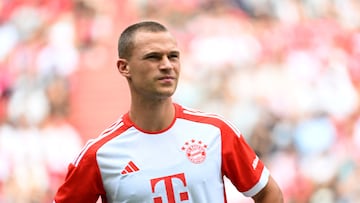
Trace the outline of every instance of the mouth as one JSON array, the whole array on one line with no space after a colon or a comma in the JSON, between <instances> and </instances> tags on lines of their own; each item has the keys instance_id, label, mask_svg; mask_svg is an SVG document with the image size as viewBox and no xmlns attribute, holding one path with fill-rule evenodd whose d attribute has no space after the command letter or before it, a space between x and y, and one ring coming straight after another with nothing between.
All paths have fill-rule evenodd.
<instances>
[{"instance_id":1,"label":"mouth","mask_svg":"<svg viewBox=\"0 0 360 203\"><path fill-rule=\"evenodd\" d=\"M175 79L175 77L169 76L162 76L164 77L159 77L158 80L166 83L173 82Z\"/></svg>"},{"instance_id":2,"label":"mouth","mask_svg":"<svg viewBox=\"0 0 360 203\"><path fill-rule=\"evenodd\" d=\"M159 80L174 80L175 78L176 77L168 76L162 76L164 77L159 77Z\"/></svg>"},{"instance_id":3,"label":"mouth","mask_svg":"<svg viewBox=\"0 0 360 203\"><path fill-rule=\"evenodd\" d=\"M165 77L160 77L160 79L174 79L174 77L170 76L163 76Z\"/></svg>"}]
</instances>

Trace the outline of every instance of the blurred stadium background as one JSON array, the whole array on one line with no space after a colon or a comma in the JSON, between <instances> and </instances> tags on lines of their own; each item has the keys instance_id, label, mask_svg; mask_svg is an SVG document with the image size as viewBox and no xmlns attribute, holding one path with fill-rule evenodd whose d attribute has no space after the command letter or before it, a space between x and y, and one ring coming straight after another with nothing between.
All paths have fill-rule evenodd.
<instances>
[{"instance_id":1,"label":"blurred stadium background","mask_svg":"<svg viewBox=\"0 0 360 203\"><path fill-rule=\"evenodd\" d=\"M360 202L360 25L360 1L353 0L121 0L0 0L0 203L37 203L50 202L66 171L67 165L76 155L86 140L98 136L104 128L126 111L129 105L129 98L126 81L118 74L115 66L117 57L117 37L126 25L143 19L154 19L166 24L178 38L182 51L182 74L180 84L174 100L187 106L221 114L239 127L251 145L265 162L280 185L288 203L351 203ZM227 186L229 202L251 202L235 192L233 187Z\"/></svg>"}]
</instances>

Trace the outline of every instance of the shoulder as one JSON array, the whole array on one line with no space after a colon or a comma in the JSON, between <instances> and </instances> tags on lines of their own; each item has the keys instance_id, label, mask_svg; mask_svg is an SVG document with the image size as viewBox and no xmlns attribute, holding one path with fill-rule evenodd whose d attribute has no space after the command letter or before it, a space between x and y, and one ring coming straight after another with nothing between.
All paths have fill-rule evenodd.
<instances>
[{"instance_id":1,"label":"shoulder","mask_svg":"<svg viewBox=\"0 0 360 203\"><path fill-rule=\"evenodd\" d=\"M199 121L212 121L223 122L226 120L223 118L219 115L218 114L205 112L200 110L191 108L177 104L175 104L176 106L178 117L178 118L182 118L190 120Z\"/></svg>"},{"instance_id":2,"label":"shoulder","mask_svg":"<svg viewBox=\"0 0 360 203\"><path fill-rule=\"evenodd\" d=\"M122 117L119 118L119 119L107 128L97 137L93 139L89 139L82 149L81 151L73 163L76 167L80 162L81 161L93 161L96 159L96 155L99 149L101 148L107 143L113 139L117 137L122 135L129 127L130 126L125 125L124 121Z\"/></svg>"},{"instance_id":3,"label":"shoulder","mask_svg":"<svg viewBox=\"0 0 360 203\"><path fill-rule=\"evenodd\" d=\"M239 130L236 127L233 123L226 119L222 116L216 113L210 113L195 109L194 109L177 104L178 118L180 119L184 119L195 122L203 123L215 126L222 129L223 130L230 130L236 132L236 134L240 134Z\"/></svg>"}]
</instances>

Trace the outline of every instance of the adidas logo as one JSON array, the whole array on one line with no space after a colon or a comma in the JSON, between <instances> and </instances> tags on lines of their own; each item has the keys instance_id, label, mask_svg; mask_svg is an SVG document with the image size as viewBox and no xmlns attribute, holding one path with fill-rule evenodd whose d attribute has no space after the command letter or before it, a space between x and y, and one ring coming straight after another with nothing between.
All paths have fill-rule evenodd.
<instances>
[{"instance_id":1,"label":"adidas logo","mask_svg":"<svg viewBox=\"0 0 360 203\"><path fill-rule=\"evenodd\" d=\"M131 161L129 161L125 168L122 170L121 174L123 175L134 172L139 171L139 168Z\"/></svg>"}]
</instances>

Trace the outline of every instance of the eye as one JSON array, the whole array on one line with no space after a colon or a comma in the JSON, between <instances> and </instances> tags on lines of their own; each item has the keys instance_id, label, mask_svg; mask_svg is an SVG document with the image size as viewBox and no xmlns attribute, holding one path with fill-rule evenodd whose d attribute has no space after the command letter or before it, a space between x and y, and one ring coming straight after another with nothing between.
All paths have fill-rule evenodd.
<instances>
[{"instance_id":1,"label":"eye","mask_svg":"<svg viewBox=\"0 0 360 203\"><path fill-rule=\"evenodd\" d=\"M179 54L177 53L171 53L173 54L169 54L168 57L170 59L179 59Z\"/></svg>"},{"instance_id":2,"label":"eye","mask_svg":"<svg viewBox=\"0 0 360 203\"><path fill-rule=\"evenodd\" d=\"M158 59L162 57L156 54L151 54L149 55L148 55L144 58L149 59Z\"/></svg>"}]
</instances>

